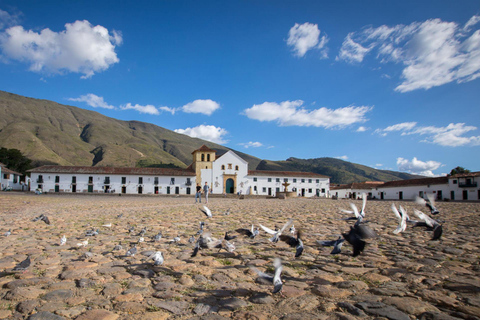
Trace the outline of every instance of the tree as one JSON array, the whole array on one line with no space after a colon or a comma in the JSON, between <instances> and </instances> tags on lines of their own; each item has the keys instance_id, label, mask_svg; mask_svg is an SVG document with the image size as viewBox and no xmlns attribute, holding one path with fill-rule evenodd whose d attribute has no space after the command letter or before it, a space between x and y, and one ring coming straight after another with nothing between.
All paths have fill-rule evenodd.
<instances>
[{"instance_id":1,"label":"tree","mask_svg":"<svg viewBox=\"0 0 480 320\"><path fill-rule=\"evenodd\" d=\"M449 175L461 174L466 173L470 173L471 171L462 167L458 166L456 168L452 169Z\"/></svg>"},{"instance_id":2,"label":"tree","mask_svg":"<svg viewBox=\"0 0 480 320\"><path fill-rule=\"evenodd\" d=\"M18 149L9 149L2 147L0 150L0 162L4 164L7 168L25 175L27 170L31 169L32 167L31 163L32 161L24 156Z\"/></svg>"}]
</instances>

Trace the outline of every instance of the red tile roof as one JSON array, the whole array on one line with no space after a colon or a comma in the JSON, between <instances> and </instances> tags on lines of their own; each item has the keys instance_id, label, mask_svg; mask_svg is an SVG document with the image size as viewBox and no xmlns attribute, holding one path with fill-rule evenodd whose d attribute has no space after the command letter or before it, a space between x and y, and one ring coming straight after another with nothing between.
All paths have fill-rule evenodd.
<instances>
[{"instance_id":1,"label":"red tile roof","mask_svg":"<svg viewBox=\"0 0 480 320\"><path fill-rule=\"evenodd\" d=\"M207 147L206 145L202 145L199 149L193 151L192 154L198 151L205 152L216 152L216 151L212 149Z\"/></svg>"},{"instance_id":2,"label":"red tile roof","mask_svg":"<svg viewBox=\"0 0 480 320\"><path fill-rule=\"evenodd\" d=\"M2 167L1 171L3 175L3 173L9 174L13 174L21 176L23 176L22 174L9 169L7 167L3 166Z\"/></svg>"},{"instance_id":3,"label":"red tile roof","mask_svg":"<svg viewBox=\"0 0 480 320\"><path fill-rule=\"evenodd\" d=\"M468 173L456 174L448 177L451 178L463 178L472 177L476 177L480 176L480 171L478 172L472 172Z\"/></svg>"},{"instance_id":4,"label":"red tile roof","mask_svg":"<svg viewBox=\"0 0 480 320\"><path fill-rule=\"evenodd\" d=\"M28 170L28 172L35 173L65 173L88 174L100 174L123 175L147 175L170 176L195 176L195 174L192 170L168 168L143 168L109 167L99 167L77 166L60 166L48 165Z\"/></svg>"},{"instance_id":5,"label":"red tile roof","mask_svg":"<svg viewBox=\"0 0 480 320\"><path fill-rule=\"evenodd\" d=\"M385 183L383 182L375 182L367 181L369 182L357 183L343 184L336 186L330 186L331 191L332 190L349 189L369 189L376 188L383 185Z\"/></svg>"},{"instance_id":6,"label":"red tile roof","mask_svg":"<svg viewBox=\"0 0 480 320\"><path fill-rule=\"evenodd\" d=\"M414 179L402 180L385 182L381 187L383 188L386 187L395 187L412 186L425 185L429 185L448 184L448 177L445 176L443 177L428 178Z\"/></svg>"},{"instance_id":7,"label":"red tile roof","mask_svg":"<svg viewBox=\"0 0 480 320\"><path fill-rule=\"evenodd\" d=\"M327 176L310 172L305 172L283 171L278 171L256 170L249 170L248 173L249 176L270 176L281 177L285 176L294 177L317 178L330 178Z\"/></svg>"}]
</instances>

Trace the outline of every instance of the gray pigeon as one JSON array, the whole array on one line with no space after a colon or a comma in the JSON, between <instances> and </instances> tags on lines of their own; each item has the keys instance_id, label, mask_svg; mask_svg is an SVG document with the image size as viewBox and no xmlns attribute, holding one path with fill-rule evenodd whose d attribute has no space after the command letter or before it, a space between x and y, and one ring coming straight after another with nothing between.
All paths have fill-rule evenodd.
<instances>
[{"instance_id":1,"label":"gray pigeon","mask_svg":"<svg viewBox=\"0 0 480 320\"><path fill-rule=\"evenodd\" d=\"M4 236L7 237L11 235L11 229L8 230L8 231L4 233Z\"/></svg>"},{"instance_id":2,"label":"gray pigeon","mask_svg":"<svg viewBox=\"0 0 480 320\"><path fill-rule=\"evenodd\" d=\"M128 256L134 257L137 252L137 249L135 244L134 246L127 251L126 254Z\"/></svg>"},{"instance_id":3,"label":"gray pigeon","mask_svg":"<svg viewBox=\"0 0 480 320\"><path fill-rule=\"evenodd\" d=\"M274 287L272 293L276 294L277 293L281 291L283 287L283 284L281 278L281 273L283 269L280 258L275 258L274 263L275 271L274 275L264 273L253 267L250 268L257 273L259 277L273 283Z\"/></svg>"},{"instance_id":4,"label":"gray pigeon","mask_svg":"<svg viewBox=\"0 0 480 320\"><path fill-rule=\"evenodd\" d=\"M25 271L30 267L31 263L31 260L29 255L26 259L16 265L13 269L13 271Z\"/></svg>"}]
</instances>

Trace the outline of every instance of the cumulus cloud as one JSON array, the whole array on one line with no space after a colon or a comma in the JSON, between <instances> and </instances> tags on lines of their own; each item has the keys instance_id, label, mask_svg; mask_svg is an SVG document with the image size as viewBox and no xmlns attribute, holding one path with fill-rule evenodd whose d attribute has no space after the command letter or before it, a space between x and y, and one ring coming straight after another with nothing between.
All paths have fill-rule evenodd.
<instances>
[{"instance_id":1,"label":"cumulus cloud","mask_svg":"<svg viewBox=\"0 0 480 320\"><path fill-rule=\"evenodd\" d=\"M432 177L436 175L431 171L438 169L442 164L436 161L426 161L426 162L419 160L415 157L410 161L406 159L399 157L397 161L398 170L408 172L414 174L422 175Z\"/></svg>"},{"instance_id":2,"label":"cumulus cloud","mask_svg":"<svg viewBox=\"0 0 480 320\"><path fill-rule=\"evenodd\" d=\"M189 113L199 113L207 115L210 115L215 111L220 108L220 105L216 102L212 100L208 99L205 100L199 99L185 105L181 108L184 112Z\"/></svg>"},{"instance_id":3,"label":"cumulus cloud","mask_svg":"<svg viewBox=\"0 0 480 320\"><path fill-rule=\"evenodd\" d=\"M88 105L94 108L96 108L115 109L115 107L105 102L103 97L98 96L94 94L88 93L90 94L83 95L78 98L70 98L67 100L73 101L84 102Z\"/></svg>"},{"instance_id":4,"label":"cumulus cloud","mask_svg":"<svg viewBox=\"0 0 480 320\"><path fill-rule=\"evenodd\" d=\"M398 131L404 136L409 135L415 135L426 136L421 142L424 142L436 144L443 146L457 147L458 146L476 146L480 145L480 136L464 136L467 133L478 129L474 126L468 126L463 123L451 123L445 127L427 126L417 126L417 122L406 122L390 126L384 129L376 129L375 132L385 137L389 132Z\"/></svg>"},{"instance_id":5,"label":"cumulus cloud","mask_svg":"<svg viewBox=\"0 0 480 320\"><path fill-rule=\"evenodd\" d=\"M321 58L328 58L328 52L326 46L328 42L328 38L325 34L320 40L320 35L321 31L318 29L318 25L307 22L301 25L297 23L289 30L289 36L287 40L287 45L291 46L295 56L302 57L306 54L306 52L312 49L317 49L321 50Z\"/></svg>"},{"instance_id":6,"label":"cumulus cloud","mask_svg":"<svg viewBox=\"0 0 480 320\"><path fill-rule=\"evenodd\" d=\"M375 28L370 27L358 32L349 33L345 39L336 60L343 60L350 63L357 62L362 62L365 56L370 53L376 53L375 57L382 63L392 62L403 65L402 81L394 90L401 92L406 92L421 89L428 89L455 81L458 83L472 81L480 76L480 32L478 28L479 16L474 16L462 27L454 22L446 22L439 19L431 19L420 23L416 22L408 25L398 25L391 27L385 25Z\"/></svg>"},{"instance_id":7,"label":"cumulus cloud","mask_svg":"<svg viewBox=\"0 0 480 320\"><path fill-rule=\"evenodd\" d=\"M18 15L16 14L10 14L7 12L0 9L0 30L13 26L18 24L19 20Z\"/></svg>"},{"instance_id":8,"label":"cumulus cloud","mask_svg":"<svg viewBox=\"0 0 480 320\"><path fill-rule=\"evenodd\" d=\"M300 99L295 101L285 101L280 103L272 102L265 102L258 105L254 105L243 112L248 118L261 121L275 121L282 126L311 126L329 128L342 128L357 123L366 121L365 114L372 109L372 107L364 106L357 107L351 106L335 109L322 108L311 110L307 110L301 107L304 102Z\"/></svg>"},{"instance_id":9,"label":"cumulus cloud","mask_svg":"<svg viewBox=\"0 0 480 320\"><path fill-rule=\"evenodd\" d=\"M120 109L124 110L128 110L130 109L135 110L141 113L149 114L154 115L159 115L160 113L158 109L155 106L151 105L147 105L143 106L138 104L133 105L130 103L125 104L127 105L120 106Z\"/></svg>"},{"instance_id":10,"label":"cumulus cloud","mask_svg":"<svg viewBox=\"0 0 480 320\"><path fill-rule=\"evenodd\" d=\"M251 141L247 143L242 143L238 144L241 145L245 148L253 147L255 148L264 146L263 145L263 144L259 142L253 142Z\"/></svg>"},{"instance_id":11,"label":"cumulus cloud","mask_svg":"<svg viewBox=\"0 0 480 320\"><path fill-rule=\"evenodd\" d=\"M199 126L191 128L182 129L178 129L174 130L175 132L187 135L191 137L197 138L209 141L220 144L224 144L228 141L223 138L228 133L225 129L211 125L199 125Z\"/></svg>"},{"instance_id":12,"label":"cumulus cloud","mask_svg":"<svg viewBox=\"0 0 480 320\"><path fill-rule=\"evenodd\" d=\"M173 116L177 110L176 108L171 108L166 106L162 106L158 108L161 111L163 111L171 113Z\"/></svg>"},{"instance_id":13,"label":"cumulus cloud","mask_svg":"<svg viewBox=\"0 0 480 320\"><path fill-rule=\"evenodd\" d=\"M368 130L370 128L363 127L365 126L361 126L355 131L360 132L364 132Z\"/></svg>"},{"instance_id":14,"label":"cumulus cloud","mask_svg":"<svg viewBox=\"0 0 480 320\"><path fill-rule=\"evenodd\" d=\"M120 62L114 49L122 43L122 34L115 30L111 32L106 28L100 25L94 26L86 20L67 23L64 31L55 32L47 28L39 32L25 29L21 26L13 26L0 33L0 48L4 58L24 62L30 65L29 70L37 72L43 72L49 74L58 74L70 72L83 74L82 78L88 78L99 72L106 70L112 65Z\"/></svg>"},{"instance_id":15,"label":"cumulus cloud","mask_svg":"<svg viewBox=\"0 0 480 320\"><path fill-rule=\"evenodd\" d=\"M344 161L348 160L348 156L344 155L343 156L339 156L335 157L335 158L343 160L346 160Z\"/></svg>"}]
</instances>

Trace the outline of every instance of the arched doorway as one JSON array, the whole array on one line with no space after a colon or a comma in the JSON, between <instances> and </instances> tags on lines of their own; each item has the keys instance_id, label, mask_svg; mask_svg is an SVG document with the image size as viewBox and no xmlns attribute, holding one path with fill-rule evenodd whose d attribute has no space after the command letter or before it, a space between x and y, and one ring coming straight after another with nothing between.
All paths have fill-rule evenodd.
<instances>
[{"instance_id":1,"label":"arched doorway","mask_svg":"<svg viewBox=\"0 0 480 320\"><path fill-rule=\"evenodd\" d=\"M233 194L234 192L234 180L231 178L230 178L226 180L225 191L228 194Z\"/></svg>"}]
</instances>

